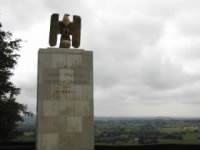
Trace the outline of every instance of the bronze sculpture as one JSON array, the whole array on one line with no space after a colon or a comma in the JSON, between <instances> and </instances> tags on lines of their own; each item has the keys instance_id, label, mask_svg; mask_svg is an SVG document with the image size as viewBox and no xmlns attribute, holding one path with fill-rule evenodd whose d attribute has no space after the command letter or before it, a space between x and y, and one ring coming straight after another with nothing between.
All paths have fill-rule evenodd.
<instances>
[{"instance_id":1,"label":"bronze sculpture","mask_svg":"<svg viewBox=\"0 0 200 150\"><path fill-rule=\"evenodd\" d=\"M60 34L61 34L60 45L59 47L62 48L70 48L71 44L71 40L70 36L72 36L72 46L76 48L78 48L80 45L81 26L81 20L80 16L73 15L73 22L70 21L69 16L68 14L65 14L62 21L59 21L59 14L52 14L51 19L50 29L49 42L50 46L55 46L57 42L57 35Z\"/></svg>"}]
</instances>

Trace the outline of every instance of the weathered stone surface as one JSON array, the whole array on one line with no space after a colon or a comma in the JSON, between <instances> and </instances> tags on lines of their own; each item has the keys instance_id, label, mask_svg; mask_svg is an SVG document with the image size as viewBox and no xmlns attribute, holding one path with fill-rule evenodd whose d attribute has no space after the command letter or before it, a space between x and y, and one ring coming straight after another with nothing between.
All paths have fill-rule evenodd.
<instances>
[{"instance_id":1,"label":"weathered stone surface","mask_svg":"<svg viewBox=\"0 0 200 150\"><path fill-rule=\"evenodd\" d=\"M39 134L38 137L38 144L41 146L37 149L43 150L44 148L45 150L48 149L58 149L57 146L58 148L59 137L57 133L42 133L44 134Z\"/></svg>"},{"instance_id":2,"label":"weathered stone surface","mask_svg":"<svg viewBox=\"0 0 200 150\"><path fill-rule=\"evenodd\" d=\"M46 49L39 49L38 68L38 91L37 112L38 116L37 121L37 149L56 149L61 150L70 149L70 150L77 149L94 149L94 134L93 111L93 59L92 52L79 49L50 48Z\"/></svg>"}]
</instances>

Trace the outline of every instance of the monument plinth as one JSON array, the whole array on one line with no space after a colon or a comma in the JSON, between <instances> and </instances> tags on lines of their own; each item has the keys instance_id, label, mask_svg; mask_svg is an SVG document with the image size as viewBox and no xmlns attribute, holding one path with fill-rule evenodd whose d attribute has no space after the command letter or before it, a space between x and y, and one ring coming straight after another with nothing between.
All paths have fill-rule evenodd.
<instances>
[{"instance_id":1,"label":"monument plinth","mask_svg":"<svg viewBox=\"0 0 200 150\"><path fill-rule=\"evenodd\" d=\"M94 145L93 102L93 53L90 51L86 51L82 49L54 48L49 48L45 49L40 49L38 57L38 80L37 103L37 150L45 150L49 149L58 150L72 150L85 149L90 150L94 149Z\"/></svg>"}]
</instances>

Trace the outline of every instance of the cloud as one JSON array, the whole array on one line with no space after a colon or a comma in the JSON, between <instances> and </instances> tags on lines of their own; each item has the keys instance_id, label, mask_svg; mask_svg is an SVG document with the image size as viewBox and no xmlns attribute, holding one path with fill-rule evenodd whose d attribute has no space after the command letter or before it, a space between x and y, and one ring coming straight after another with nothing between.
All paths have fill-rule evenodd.
<instances>
[{"instance_id":1,"label":"cloud","mask_svg":"<svg viewBox=\"0 0 200 150\"><path fill-rule=\"evenodd\" d=\"M186 72L184 72L183 67L179 64L178 64L171 62L170 58L166 56L161 53L152 51L152 55L151 52L146 52L140 67L141 72L140 72L142 79L144 82L146 84L150 86L156 88L154 89L159 90L169 88L175 88L178 86L182 86L183 84L190 83L191 81L192 75Z\"/></svg>"},{"instance_id":2,"label":"cloud","mask_svg":"<svg viewBox=\"0 0 200 150\"><path fill-rule=\"evenodd\" d=\"M34 112L35 114L36 110L36 101L37 101L36 97L37 93L36 94L37 90L37 85L35 77L33 75L32 79L30 76L28 79L14 81L16 87L20 88L21 89L20 94L16 97L17 101L28 106L28 110Z\"/></svg>"},{"instance_id":3,"label":"cloud","mask_svg":"<svg viewBox=\"0 0 200 150\"><path fill-rule=\"evenodd\" d=\"M179 16L178 14L176 19L177 23L178 28L179 26L179 31L182 35L187 36L199 36L200 34L200 27L199 29L200 21L198 19L200 16L199 14L200 12L199 8L198 10L196 9L192 9L194 10L183 11L179 13ZM200 6L200 3L199 4Z\"/></svg>"},{"instance_id":4,"label":"cloud","mask_svg":"<svg viewBox=\"0 0 200 150\"><path fill-rule=\"evenodd\" d=\"M36 0L14 0L16 1L8 0L3 0L1 1L0 10L0 18L4 26L7 29L13 32L18 31L23 31L28 30L33 26L38 23L49 18L44 18L49 15L50 17L50 14L46 8L45 10L45 6L43 2L44 1Z\"/></svg>"},{"instance_id":5,"label":"cloud","mask_svg":"<svg viewBox=\"0 0 200 150\"><path fill-rule=\"evenodd\" d=\"M29 105L31 109L35 111L36 105L36 100L37 50L41 47L43 48L48 47L48 38L50 15L55 12L60 14L60 18L65 13L80 15L82 17L81 48L94 51L94 75L95 103L95 115L113 115L117 116L130 115L154 115L158 114L165 115L174 115L191 116L198 112L197 107L200 95L198 91L199 87L200 62L198 61L199 55L198 51L199 47L199 10L200 4L199 0L195 0L191 1L187 0L125 0L113 0L108 1L98 0L91 0L55 1L51 0L35 1L28 0L18 1L13 1L8 0L1 2L0 17L4 26L15 33L15 37L21 37L27 41L24 46L21 52L21 58L17 67L16 66L14 81L22 90L19 99ZM179 105L180 109L176 111L175 105Z\"/></svg>"}]
</instances>

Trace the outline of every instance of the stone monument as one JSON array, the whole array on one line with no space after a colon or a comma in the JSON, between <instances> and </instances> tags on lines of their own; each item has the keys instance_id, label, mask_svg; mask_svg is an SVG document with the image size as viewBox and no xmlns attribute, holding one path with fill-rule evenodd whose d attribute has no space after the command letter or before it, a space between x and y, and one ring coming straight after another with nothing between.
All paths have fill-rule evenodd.
<instances>
[{"instance_id":1,"label":"stone monument","mask_svg":"<svg viewBox=\"0 0 200 150\"><path fill-rule=\"evenodd\" d=\"M38 56L38 80L37 103L37 149L40 150L94 150L94 130L93 95L93 55L92 51L87 51L83 49L77 49L80 44L80 16L74 16L73 22L69 22L68 15L64 16L63 22L58 22L58 14L53 14L51 18L50 33L50 37L49 41L51 46L56 46L57 34L61 34L60 48L52 48L40 49ZM71 44L70 36L72 36L72 46L77 48L69 48ZM68 23L64 23L67 19Z\"/></svg>"}]
</instances>

